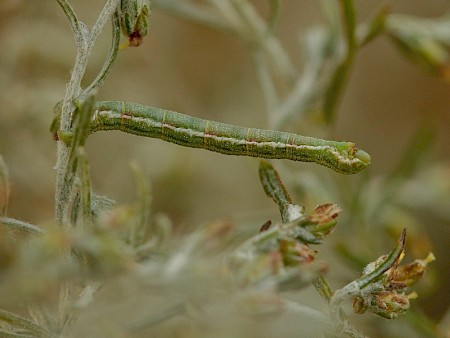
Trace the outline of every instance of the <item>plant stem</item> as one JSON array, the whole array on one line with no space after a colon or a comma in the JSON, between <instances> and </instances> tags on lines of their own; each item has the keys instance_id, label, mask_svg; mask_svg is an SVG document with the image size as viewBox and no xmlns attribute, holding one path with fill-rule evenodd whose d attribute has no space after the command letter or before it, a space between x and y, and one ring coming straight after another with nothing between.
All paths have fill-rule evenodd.
<instances>
[{"instance_id":1,"label":"plant stem","mask_svg":"<svg viewBox=\"0 0 450 338\"><path fill-rule=\"evenodd\" d=\"M63 101L59 129L60 133L70 133L73 113L75 108L75 100L82 94L81 82L85 73L92 47L107 21L111 19L119 4L119 0L108 0L102 10L91 31L82 22L78 21L76 14L66 0L57 0L68 18L75 37L77 52L73 69L68 83ZM55 215L57 223L64 228L68 228L72 226L70 219L70 202L74 195L73 191L77 167L73 157L74 149L60 139L57 144L55 199ZM70 283L64 283L60 289L59 310L59 330L62 334L76 318L70 310L72 301L73 287ZM116 52L112 51L109 56L101 72L93 83L92 88L96 87L108 73L111 66L115 59ZM113 21L114 30L112 49L118 44L117 21L116 17ZM66 258L70 259L70 249L62 253ZM78 133L82 132L81 128Z\"/></svg>"},{"instance_id":2,"label":"plant stem","mask_svg":"<svg viewBox=\"0 0 450 338\"><path fill-rule=\"evenodd\" d=\"M120 0L108 0L92 29L90 32L84 24L78 20L70 5L64 0L57 0L67 15L71 24L71 27L74 32L77 45L77 53L74 66L66 90L65 96L63 101L60 125L59 131L64 132L69 132L71 125L71 116L74 109L74 100L81 94L81 81L85 72L91 50L98 36L106 23L112 16L116 10ZM68 185L64 182L73 182L73 180L67 179L67 175L76 175L72 172L68 173L67 169L69 157L69 146L61 141L57 141L57 148L56 175L56 190L55 195L56 211L56 220L62 227L70 227L68 202L71 196L72 184Z\"/></svg>"},{"instance_id":3,"label":"plant stem","mask_svg":"<svg viewBox=\"0 0 450 338\"><path fill-rule=\"evenodd\" d=\"M279 103L277 92L275 87L274 82L271 76L268 62L267 58L261 50L262 49L254 49L252 54L260 86L263 92L263 95L266 101L267 113L268 111L269 126L273 127L274 113Z\"/></svg>"},{"instance_id":4,"label":"plant stem","mask_svg":"<svg viewBox=\"0 0 450 338\"><path fill-rule=\"evenodd\" d=\"M340 100L352 66L357 49L355 12L354 5L352 0L339 0L341 11L342 21L344 29L344 37L346 44L346 54L344 59L335 71L329 87L326 93L323 108L325 120L329 122L333 119L337 106Z\"/></svg>"}]
</instances>

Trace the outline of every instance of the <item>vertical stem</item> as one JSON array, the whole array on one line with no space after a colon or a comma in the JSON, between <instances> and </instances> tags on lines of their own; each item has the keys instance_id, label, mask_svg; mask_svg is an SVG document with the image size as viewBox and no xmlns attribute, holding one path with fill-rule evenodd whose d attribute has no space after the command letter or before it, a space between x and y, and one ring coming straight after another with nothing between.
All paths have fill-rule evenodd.
<instances>
[{"instance_id":1,"label":"vertical stem","mask_svg":"<svg viewBox=\"0 0 450 338\"><path fill-rule=\"evenodd\" d=\"M323 110L326 121L330 122L333 118L336 108L340 100L352 66L357 49L355 30L356 21L354 5L352 0L339 0L344 31L344 36L346 44L346 54L344 59L337 69L336 69L329 88L326 94Z\"/></svg>"},{"instance_id":2,"label":"vertical stem","mask_svg":"<svg viewBox=\"0 0 450 338\"><path fill-rule=\"evenodd\" d=\"M80 21L78 21L76 14L66 0L57 0L68 18L74 35L77 46L77 52L74 67L72 70L63 101L59 129L61 133L70 132L75 99L82 93L81 82L85 72L92 47L107 21L111 19L119 4L119 0L108 0L98 18L91 31ZM62 227L67 228L71 227L69 211L70 200L73 195L74 178L76 174L76 166L69 168L70 152L71 152L70 145L60 140L57 143L56 177L55 196L55 215L57 223ZM75 319L74 313L70 312L73 294L73 286L69 283L64 283L61 287L60 291L59 308L59 332L63 335L66 330ZM71 259L71 251L69 249L62 253L68 261ZM114 52L111 59L115 58ZM110 68L108 64L106 71Z\"/></svg>"},{"instance_id":3,"label":"vertical stem","mask_svg":"<svg viewBox=\"0 0 450 338\"><path fill-rule=\"evenodd\" d=\"M104 26L116 10L120 0L108 0L90 32L85 25L77 20L75 14L68 3L63 0L57 0L70 20L72 29L74 32L77 44L77 53L74 66L67 86L62 108L60 127L60 131L65 132L69 131L71 126L71 116L74 110L74 100L81 94L81 81L85 72L92 47ZM63 182L73 182L66 179L69 154L69 146L61 141L57 141L57 148L56 175L56 185L55 198L56 210L55 210L57 222L64 227L69 227L70 223L68 215L68 201L71 194L72 186L68 186ZM70 176L76 173L69 173Z\"/></svg>"},{"instance_id":4,"label":"vertical stem","mask_svg":"<svg viewBox=\"0 0 450 338\"><path fill-rule=\"evenodd\" d=\"M276 89L274 85L274 82L271 76L268 63L266 57L260 49L256 48L252 53L255 65L258 78L266 103L269 121L269 125L271 128L274 124L274 113L279 103L279 101Z\"/></svg>"}]
</instances>

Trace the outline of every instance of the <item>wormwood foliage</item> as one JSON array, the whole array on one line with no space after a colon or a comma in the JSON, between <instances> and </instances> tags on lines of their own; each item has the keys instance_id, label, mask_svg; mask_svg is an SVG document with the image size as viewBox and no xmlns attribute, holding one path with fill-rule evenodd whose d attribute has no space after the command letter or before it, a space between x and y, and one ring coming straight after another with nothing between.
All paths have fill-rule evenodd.
<instances>
[{"instance_id":1,"label":"wormwood foliage","mask_svg":"<svg viewBox=\"0 0 450 338\"><path fill-rule=\"evenodd\" d=\"M410 199L400 197L428 188L430 177L438 177L437 186L446 176L445 165L438 165L420 178L421 164L433 137L421 128L395 170L382 180L375 181L363 172L357 186L339 186L340 180L325 178L317 171L297 173L285 184L272 163L262 160L257 171L263 190L280 211L280 222L253 224L254 231L243 240L233 221L225 220L206 222L191 233L175 234L169 216L151 211L151 188L144 173L135 162L130 166L136 188L136 202L119 206L112 200L93 191L86 149L86 139L98 125L95 95L116 60L122 33L128 41L121 47L142 45L149 30L151 10L162 10L234 35L244 41L251 51L267 108L270 129L280 130L290 121L318 113L324 125L332 123L358 50L384 33L409 56L434 74L448 76L449 42L448 20L426 20L391 14L385 6L368 22L358 24L353 1L322 1L322 7L327 19L326 26L306 32L304 69L299 73L276 35L277 25L281 19L281 1L270 0L268 19L263 19L251 2L244 0L219 1L157 0L107 0L94 26L89 27L81 21L67 0L56 0L70 23L78 53L64 96L56 106L51 130L57 143L55 220L39 226L9 216L7 209L11 187L7 166L0 157L0 337L132 337L165 336L190 337L291 337L295 336L366 337L365 329L371 330L370 322L357 328L353 323L353 314L347 308L350 303L355 314L401 320L411 313L411 304L418 294L412 287L423 277L434 254L420 252L422 258L400 265L409 249L413 252L423 238L419 230L399 229L386 222L382 215L402 214ZM197 119L190 125L182 125L189 133L154 136L152 132L177 129L178 125L169 118L188 119L186 115L167 115L162 109L156 121L160 126L140 135L155 137L185 145L213 138L212 147L202 144L198 148L230 147L241 155L265 157L262 150L281 153L274 145L282 144L286 150L293 144L292 134L264 131L262 145L256 145L258 138L248 136L252 129L223 127L219 134L220 125ZM370 163L370 156L349 142L318 141L306 138L298 142L309 149L302 159L323 164L330 156L326 151L337 152L337 165L355 158L362 161L361 170ZM96 79L83 88L81 84L91 51L105 24L110 21L112 25L111 48ZM351 268L361 268L361 277L340 284L327 282L327 272L338 268L332 262L340 257L345 259ZM416 311L406 327L417 336L438 337L438 329L426 316ZM119 100L114 105L120 111L112 129L122 130L131 121L136 129L145 128L144 117L132 115ZM311 211L296 203L288 192L302 189L306 198L326 192L328 198ZM351 238L337 246L333 260L328 260L330 238L342 218ZM432 203L435 211L448 218L448 198L441 186ZM300 296L312 286L316 290L317 306L307 305ZM386 332L392 321L374 323ZM362 229L365 224L375 224L368 236ZM389 243L390 250L382 248L379 241Z\"/></svg>"}]
</instances>

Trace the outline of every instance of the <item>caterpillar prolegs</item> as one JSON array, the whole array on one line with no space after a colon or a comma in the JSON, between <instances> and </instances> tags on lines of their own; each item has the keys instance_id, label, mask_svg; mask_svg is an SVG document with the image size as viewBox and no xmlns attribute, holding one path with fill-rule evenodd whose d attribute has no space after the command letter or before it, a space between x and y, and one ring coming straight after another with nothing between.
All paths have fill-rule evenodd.
<instances>
[{"instance_id":1,"label":"caterpillar prolegs","mask_svg":"<svg viewBox=\"0 0 450 338\"><path fill-rule=\"evenodd\" d=\"M243 127L217 122L202 119L163 109L150 107L135 103L118 101L104 101L96 103L90 129L91 132L103 130L118 130L132 134L160 139L188 147L201 148L220 153L231 155L238 155L274 159L285 159L308 162L313 162L323 165L343 174L354 174L367 167L370 163L370 155L364 151L356 148L354 143L342 141L330 141L284 132Z\"/></svg>"}]
</instances>

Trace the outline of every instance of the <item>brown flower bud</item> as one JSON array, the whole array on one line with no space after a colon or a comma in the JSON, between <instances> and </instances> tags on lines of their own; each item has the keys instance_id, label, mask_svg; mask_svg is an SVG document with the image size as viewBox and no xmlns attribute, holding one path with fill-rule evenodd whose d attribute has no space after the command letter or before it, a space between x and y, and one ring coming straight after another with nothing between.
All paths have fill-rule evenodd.
<instances>
[{"instance_id":1,"label":"brown flower bud","mask_svg":"<svg viewBox=\"0 0 450 338\"><path fill-rule=\"evenodd\" d=\"M417 258L414 262L398 267L393 273L392 282L404 284L406 286L410 286L416 283L425 272L426 270L426 266L435 259L433 253L429 253L427 257L421 260Z\"/></svg>"},{"instance_id":2,"label":"brown flower bud","mask_svg":"<svg viewBox=\"0 0 450 338\"><path fill-rule=\"evenodd\" d=\"M410 304L408 296L392 291L384 291L379 293L372 295L369 306L369 310L374 313L382 317L389 319L394 319L398 317L398 315L404 313L410 306Z\"/></svg>"}]
</instances>

